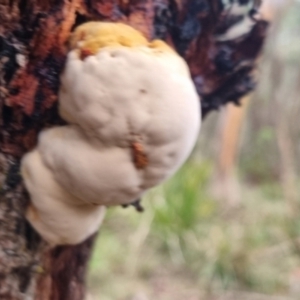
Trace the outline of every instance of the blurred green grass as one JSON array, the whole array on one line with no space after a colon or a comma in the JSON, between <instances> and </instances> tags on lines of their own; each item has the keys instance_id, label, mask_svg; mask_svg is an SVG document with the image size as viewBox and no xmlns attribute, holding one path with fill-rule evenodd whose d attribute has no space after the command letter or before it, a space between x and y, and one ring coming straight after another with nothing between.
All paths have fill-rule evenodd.
<instances>
[{"instance_id":1,"label":"blurred green grass","mask_svg":"<svg viewBox=\"0 0 300 300\"><path fill-rule=\"evenodd\" d=\"M171 281L169 289L171 299L175 299L188 284L198 297L190 299L207 299L216 293L230 290L255 292L270 295L290 295L293 289L291 281L300 268L300 255L296 250L293 238L300 234L300 222L290 218L290 206L282 198L278 184L269 180L261 183L259 187L243 183L241 193L241 203L237 207L229 208L212 197L210 191L210 179L213 173L212 162L199 159L194 155L174 177L163 185L150 191L143 200L145 212L140 214L131 209L114 208L110 210L102 228L90 263L89 282L90 290L95 299L119 300L134 299L135 294L142 289L150 299L169 299L168 296L160 296L160 292L155 289L154 282L163 276ZM295 231L291 236L289 228ZM182 295L180 299L189 299Z\"/></svg>"}]
</instances>

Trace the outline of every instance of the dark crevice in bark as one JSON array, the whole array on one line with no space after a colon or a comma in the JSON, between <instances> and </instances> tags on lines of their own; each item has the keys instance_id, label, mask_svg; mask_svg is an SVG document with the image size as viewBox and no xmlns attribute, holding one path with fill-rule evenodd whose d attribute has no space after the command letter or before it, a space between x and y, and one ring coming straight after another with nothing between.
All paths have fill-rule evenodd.
<instances>
[{"instance_id":1,"label":"dark crevice in bark","mask_svg":"<svg viewBox=\"0 0 300 300\"><path fill-rule=\"evenodd\" d=\"M18 66L16 60L16 55L18 52L16 48L13 45L10 37L6 37L0 36L0 57L6 57L6 62L4 62L3 67L3 78L5 82L9 83L12 78L14 74L14 72L17 68Z\"/></svg>"},{"instance_id":2,"label":"dark crevice in bark","mask_svg":"<svg viewBox=\"0 0 300 300\"><path fill-rule=\"evenodd\" d=\"M175 0L172 0L170 8L171 9L173 18L172 17L171 35L174 43L179 54L183 56L188 49L192 41L200 36L203 28L200 20L209 15L210 9L210 5L207 0L188 0L183 3L183 11L180 11Z\"/></svg>"},{"instance_id":3,"label":"dark crevice in bark","mask_svg":"<svg viewBox=\"0 0 300 300\"><path fill-rule=\"evenodd\" d=\"M172 26L172 21L171 16L172 18L171 9L171 4L168 3L163 1L156 1L154 5L154 12L153 29L153 33L152 38L155 39L159 39L166 40L169 31L171 26Z\"/></svg>"},{"instance_id":4,"label":"dark crevice in bark","mask_svg":"<svg viewBox=\"0 0 300 300\"><path fill-rule=\"evenodd\" d=\"M89 21L87 17L84 15L78 12L76 12L76 16L75 21L71 29L71 32L74 31L75 28L80 25L88 21Z\"/></svg>"},{"instance_id":5,"label":"dark crevice in bark","mask_svg":"<svg viewBox=\"0 0 300 300\"><path fill-rule=\"evenodd\" d=\"M27 275L31 273L31 268L29 267L19 267L12 270L13 275L19 278L18 280L19 284L19 289L21 293L25 293L30 283L30 276Z\"/></svg>"},{"instance_id":6,"label":"dark crevice in bark","mask_svg":"<svg viewBox=\"0 0 300 300\"><path fill-rule=\"evenodd\" d=\"M20 171L20 161L15 161L10 164L8 171L6 175L6 180L4 185L5 189L12 190L14 190L19 183L20 185L21 180Z\"/></svg>"}]
</instances>

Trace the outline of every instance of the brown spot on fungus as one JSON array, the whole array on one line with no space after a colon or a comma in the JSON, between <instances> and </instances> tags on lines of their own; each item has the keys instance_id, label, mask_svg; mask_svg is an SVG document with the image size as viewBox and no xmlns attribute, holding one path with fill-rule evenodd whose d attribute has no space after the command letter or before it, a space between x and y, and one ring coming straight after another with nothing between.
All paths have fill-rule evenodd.
<instances>
[{"instance_id":1,"label":"brown spot on fungus","mask_svg":"<svg viewBox=\"0 0 300 300\"><path fill-rule=\"evenodd\" d=\"M91 50L87 49L81 49L80 52L80 59L83 60L87 57L92 55L94 54Z\"/></svg>"},{"instance_id":2,"label":"brown spot on fungus","mask_svg":"<svg viewBox=\"0 0 300 300\"><path fill-rule=\"evenodd\" d=\"M131 146L133 159L135 165L137 169L144 169L148 164L148 159L143 146L141 143L137 142L132 142Z\"/></svg>"}]
</instances>

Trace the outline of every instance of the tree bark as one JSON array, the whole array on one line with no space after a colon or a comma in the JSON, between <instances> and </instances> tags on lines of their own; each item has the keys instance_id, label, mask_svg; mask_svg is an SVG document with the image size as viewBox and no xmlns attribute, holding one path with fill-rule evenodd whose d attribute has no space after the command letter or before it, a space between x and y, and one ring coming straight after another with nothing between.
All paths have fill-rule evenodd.
<instances>
[{"instance_id":1,"label":"tree bark","mask_svg":"<svg viewBox=\"0 0 300 300\"><path fill-rule=\"evenodd\" d=\"M57 111L57 95L59 87L59 75L63 69L67 50L68 37L73 28L87 21L94 20L120 22L126 23L141 31L150 39L157 38L164 39L182 55L187 61L198 92L202 99L202 112L204 116L210 111L230 101L237 103L242 96L254 88L253 72L255 59L261 49L266 29L266 22L257 21L251 32L244 37L234 41L218 42L215 37L236 21L227 18L221 0L39 0L0 0L0 147L1 192L0 205L0 300L34 299L43 300L82 300L84 296L84 283L86 266L92 249L94 236L80 245L49 249L25 220L23 213L28 202L28 196L23 186L19 170L21 156L35 146L38 133L43 128L65 123L60 118Z\"/></svg>"}]
</instances>

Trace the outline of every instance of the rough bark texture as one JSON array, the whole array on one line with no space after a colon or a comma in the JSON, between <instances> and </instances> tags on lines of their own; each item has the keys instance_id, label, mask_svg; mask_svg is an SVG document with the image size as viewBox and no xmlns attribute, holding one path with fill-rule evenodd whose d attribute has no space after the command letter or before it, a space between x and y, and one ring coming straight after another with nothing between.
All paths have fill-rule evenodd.
<instances>
[{"instance_id":1,"label":"rough bark texture","mask_svg":"<svg viewBox=\"0 0 300 300\"><path fill-rule=\"evenodd\" d=\"M49 250L25 220L23 214L28 198L19 173L20 158L36 144L37 134L43 128L63 123L57 112L57 94L59 87L59 75L64 65L69 34L75 26L90 20L105 20L127 23L144 33L147 37L164 39L178 51L188 62L197 91L202 98L202 111L204 115L229 101L238 102L239 98L254 87L252 72L255 59L261 48L267 23L259 20L250 33L244 38L228 42L217 42L215 36L237 20L226 18L221 0L41 0L0 0L0 151L1 190L0 207L0 300L34 299L43 300L82 300L84 296L84 281L86 265L93 245L93 237L82 244L74 247L61 247Z\"/></svg>"}]
</instances>

